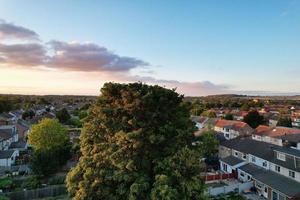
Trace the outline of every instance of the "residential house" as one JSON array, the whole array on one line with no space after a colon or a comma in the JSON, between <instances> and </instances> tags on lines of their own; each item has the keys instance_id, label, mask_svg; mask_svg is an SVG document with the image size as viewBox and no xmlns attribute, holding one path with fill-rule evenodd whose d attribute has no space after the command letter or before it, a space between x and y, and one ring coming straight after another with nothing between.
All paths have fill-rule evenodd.
<instances>
[{"instance_id":1,"label":"residential house","mask_svg":"<svg viewBox=\"0 0 300 200\"><path fill-rule=\"evenodd\" d=\"M13 115L9 113L4 113L0 114L0 125L10 125L15 124L17 118Z\"/></svg>"},{"instance_id":2,"label":"residential house","mask_svg":"<svg viewBox=\"0 0 300 200\"><path fill-rule=\"evenodd\" d=\"M300 151L292 148L276 145L248 138L237 138L232 140L228 140L221 143L219 148L220 168L224 173L234 173L241 182L253 182L258 194L270 200L295 200L300 198Z\"/></svg>"},{"instance_id":3,"label":"residential house","mask_svg":"<svg viewBox=\"0 0 300 200\"><path fill-rule=\"evenodd\" d=\"M249 136L252 134L253 130L249 125L243 122L231 120L227 120L219 119L216 123L214 129L216 132L223 133L225 138L228 140L241 136Z\"/></svg>"},{"instance_id":4,"label":"residential house","mask_svg":"<svg viewBox=\"0 0 300 200\"><path fill-rule=\"evenodd\" d=\"M27 141L27 139L30 129L30 125L27 121L20 119L19 119L16 124L16 126L18 134L18 139L22 141Z\"/></svg>"},{"instance_id":5,"label":"residential house","mask_svg":"<svg viewBox=\"0 0 300 200\"><path fill-rule=\"evenodd\" d=\"M234 112L232 113L233 117L233 119L239 121L243 121L244 117L249 113L246 111L237 111L239 112Z\"/></svg>"},{"instance_id":6,"label":"residential house","mask_svg":"<svg viewBox=\"0 0 300 200\"><path fill-rule=\"evenodd\" d=\"M21 119L24 112L24 111L25 110L22 109L18 110L10 111L9 114L14 116L16 120Z\"/></svg>"},{"instance_id":7,"label":"residential house","mask_svg":"<svg viewBox=\"0 0 300 200\"><path fill-rule=\"evenodd\" d=\"M285 143L286 145L289 139L293 139L293 137L287 136L290 135L300 135L300 129L291 128L285 127L271 127L263 125L259 125L255 130L252 135L252 138L255 140L262 141L273 144L281 146L284 146ZM294 136L294 140L298 137L296 136ZM297 144L295 147L297 148Z\"/></svg>"},{"instance_id":8,"label":"residential house","mask_svg":"<svg viewBox=\"0 0 300 200\"><path fill-rule=\"evenodd\" d=\"M8 125L4 126L0 126L0 150L7 150L11 144L12 143L18 141L18 136L16 126L12 125Z\"/></svg>"},{"instance_id":9,"label":"residential house","mask_svg":"<svg viewBox=\"0 0 300 200\"><path fill-rule=\"evenodd\" d=\"M0 166L3 167L10 167L14 164L15 164L16 157L18 156L17 151L13 150L1 150L0 153Z\"/></svg>"},{"instance_id":10,"label":"residential house","mask_svg":"<svg viewBox=\"0 0 300 200\"><path fill-rule=\"evenodd\" d=\"M292 111L291 115L292 125L294 127L300 128L300 111Z\"/></svg>"}]
</instances>

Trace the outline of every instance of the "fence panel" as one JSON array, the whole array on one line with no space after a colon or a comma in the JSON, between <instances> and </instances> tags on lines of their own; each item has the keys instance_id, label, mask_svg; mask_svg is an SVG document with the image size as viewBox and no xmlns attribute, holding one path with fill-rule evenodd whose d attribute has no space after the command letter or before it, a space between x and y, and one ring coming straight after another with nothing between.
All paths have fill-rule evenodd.
<instances>
[{"instance_id":1,"label":"fence panel","mask_svg":"<svg viewBox=\"0 0 300 200\"><path fill-rule=\"evenodd\" d=\"M53 197L66 194L66 186L64 185L54 185L52 186L48 186L48 187L31 190L22 191L6 193L5 194L9 199L14 200L29 200L38 198Z\"/></svg>"}]
</instances>

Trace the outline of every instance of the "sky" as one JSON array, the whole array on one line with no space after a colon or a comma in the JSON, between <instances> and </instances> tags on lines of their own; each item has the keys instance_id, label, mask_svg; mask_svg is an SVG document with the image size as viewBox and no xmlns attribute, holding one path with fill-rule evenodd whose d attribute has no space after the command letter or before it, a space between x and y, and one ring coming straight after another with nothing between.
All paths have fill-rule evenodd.
<instances>
[{"instance_id":1,"label":"sky","mask_svg":"<svg viewBox=\"0 0 300 200\"><path fill-rule=\"evenodd\" d=\"M296 0L203 0L199 1L155 0L144 1L140 0L105 1L97 0L50 0L41 1L27 0L0 0L0 93L98 95L102 85L108 81L125 83L139 81L150 84L156 84L169 88L177 88L177 92L190 96L198 96L229 93L270 95L277 94L300 94L300 1Z\"/></svg>"}]
</instances>

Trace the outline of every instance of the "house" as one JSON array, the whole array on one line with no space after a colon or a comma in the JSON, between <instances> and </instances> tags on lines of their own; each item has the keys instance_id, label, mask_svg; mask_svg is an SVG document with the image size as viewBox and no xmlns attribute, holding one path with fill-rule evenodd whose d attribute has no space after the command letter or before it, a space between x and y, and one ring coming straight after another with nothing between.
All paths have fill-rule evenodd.
<instances>
[{"instance_id":1,"label":"house","mask_svg":"<svg viewBox=\"0 0 300 200\"><path fill-rule=\"evenodd\" d=\"M289 141L289 137L291 139L295 139L300 136L296 136L292 137L288 135L300 135L300 129L291 128L285 127L271 127L263 125L259 125L255 130L252 135L252 138L255 140L262 141L273 144L281 146L283 146ZM298 143L295 147L297 148ZM299 150L300 148L300 143L299 145Z\"/></svg>"},{"instance_id":2,"label":"house","mask_svg":"<svg viewBox=\"0 0 300 200\"><path fill-rule=\"evenodd\" d=\"M237 111L239 112L234 112L232 113L233 117L233 119L239 121L243 121L244 117L249 113L246 111Z\"/></svg>"},{"instance_id":3,"label":"house","mask_svg":"<svg viewBox=\"0 0 300 200\"><path fill-rule=\"evenodd\" d=\"M14 164L15 164L16 157L18 156L17 153L17 151L13 150L1 150L0 153L0 166L3 167L10 167Z\"/></svg>"},{"instance_id":4,"label":"house","mask_svg":"<svg viewBox=\"0 0 300 200\"><path fill-rule=\"evenodd\" d=\"M289 147L280 146L248 138L236 138L234 139L225 141L221 143L219 148L220 168L224 173L234 173L240 182L252 182L257 191L258 194L270 200L286 200L299 199L300 195L300 151Z\"/></svg>"},{"instance_id":5,"label":"house","mask_svg":"<svg viewBox=\"0 0 300 200\"><path fill-rule=\"evenodd\" d=\"M46 114L46 107L42 106L34 106L32 109L36 116L39 116L44 114L45 112Z\"/></svg>"},{"instance_id":6,"label":"house","mask_svg":"<svg viewBox=\"0 0 300 200\"><path fill-rule=\"evenodd\" d=\"M3 113L1 114L0 115L0 125L11 125L15 123L16 121L16 117L13 115L9 113Z\"/></svg>"},{"instance_id":7,"label":"house","mask_svg":"<svg viewBox=\"0 0 300 200\"><path fill-rule=\"evenodd\" d=\"M241 136L249 136L252 134L253 130L249 125L243 122L231 120L227 120L219 119L216 123L214 129L217 132L223 133L225 138L228 140Z\"/></svg>"},{"instance_id":8,"label":"house","mask_svg":"<svg viewBox=\"0 0 300 200\"><path fill-rule=\"evenodd\" d=\"M300 128L300 111L292 111L291 115L292 125L294 127Z\"/></svg>"},{"instance_id":9,"label":"house","mask_svg":"<svg viewBox=\"0 0 300 200\"><path fill-rule=\"evenodd\" d=\"M196 126L198 129L199 130L205 127L205 123L210 119L208 117L194 116L190 119L192 119L192 121L196 123Z\"/></svg>"},{"instance_id":10,"label":"house","mask_svg":"<svg viewBox=\"0 0 300 200\"><path fill-rule=\"evenodd\" d=\"M13 141L14 142L18 141L18 136L16 128L14 125L7 125L5 126L0 126L0 150L7 150Z\"/></svg>"},{"instance_id":11,"label":"house","mask_svg":"<svg viewBox=\"0 0 300 200\"><path fill-rule=\"evenodd\" d=\"M24 141L26 141L30 130L30 126L28 122L24 120L20 119L19 119L16 124L16 126L18 134L18 139Z\"/></svg>"},{"instance_id":12,"label":"house","mask_svg":"<svg viewBox=\"0 0 300 200\"><path fill-rule=\"evenodd\" d=\"M10 111L9 114L14 116L16 120L19 119L21 119L24 112L25 111L21 109L19 110Z\"/></svg>"}]
</instances>

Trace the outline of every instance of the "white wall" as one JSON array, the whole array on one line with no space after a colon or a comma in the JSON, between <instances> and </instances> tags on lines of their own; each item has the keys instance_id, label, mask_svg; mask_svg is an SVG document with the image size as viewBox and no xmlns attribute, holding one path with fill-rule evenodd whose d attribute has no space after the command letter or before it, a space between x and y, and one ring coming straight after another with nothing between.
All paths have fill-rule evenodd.
<instances>
[{"instance_id":1,"label":"white wall","mask_svg":"<svg viewBox=\"0 0 300 200\"><path fill-rule=\"evenodd\" d=\"M282 141L281 139L273 138L268 136L264 136L254 135L253 133L252 138L253 139L259 141L261 141L272 144L280 146L283 146Z\"/></svg>"},{"instance_id":2,"label":"white wall","mask_svg":"<svg viewBox=\"0 0 300 200\"><path fill-rule=\"evenodd\" d=\"M252 176L252 175L242 171L243 170L238 169L238 179L242 181L243 182L249 182L251 180ZM240 175L243 174L244 174L244 176Z\"/></svg>"},{"instance_id":3,"label":"white wall","mask_svg":"<svg viewBox=\"0 0 300 200\"><path fill-rule=\"evenodd\" d=\"M11 166L12 162L13 161L9 158L10 159L0 159L0 166L5 166L6 167Z\"/></svg>"},{"instance_id":4,"label":"white wall","mask_svg":"<svg viewBox=\"0 0 300 200\"><path fill-rule=\"evenodd\" d=\"M298 182L300 182L300 173L295 171L294 170L295 174L295 178L293 178L289 176L289 172L290 170L284 167L280 166L280 172L277 172L275 169L276 164L272 163L270 163L270 170L274 172L282 175L289 178L294 180ZM291 171L293 171L292 169Z\"/></svg>"},{"instance_id":5,"label":"white wall","mask_svg":"<svg viewBox=\"0 0 300 200\"><path fill-rule=\"evenodd\" d=\"M251 155L250 153L248 156L248 162L251 163L252 163L257 166L262 167L269 170L270 168L270 163L267 161L258 157ZM264 161L267 165L265 166L263 166ZM255 158L255 162L252 158L254 157Z\"/></svg>"}]
</instances>

